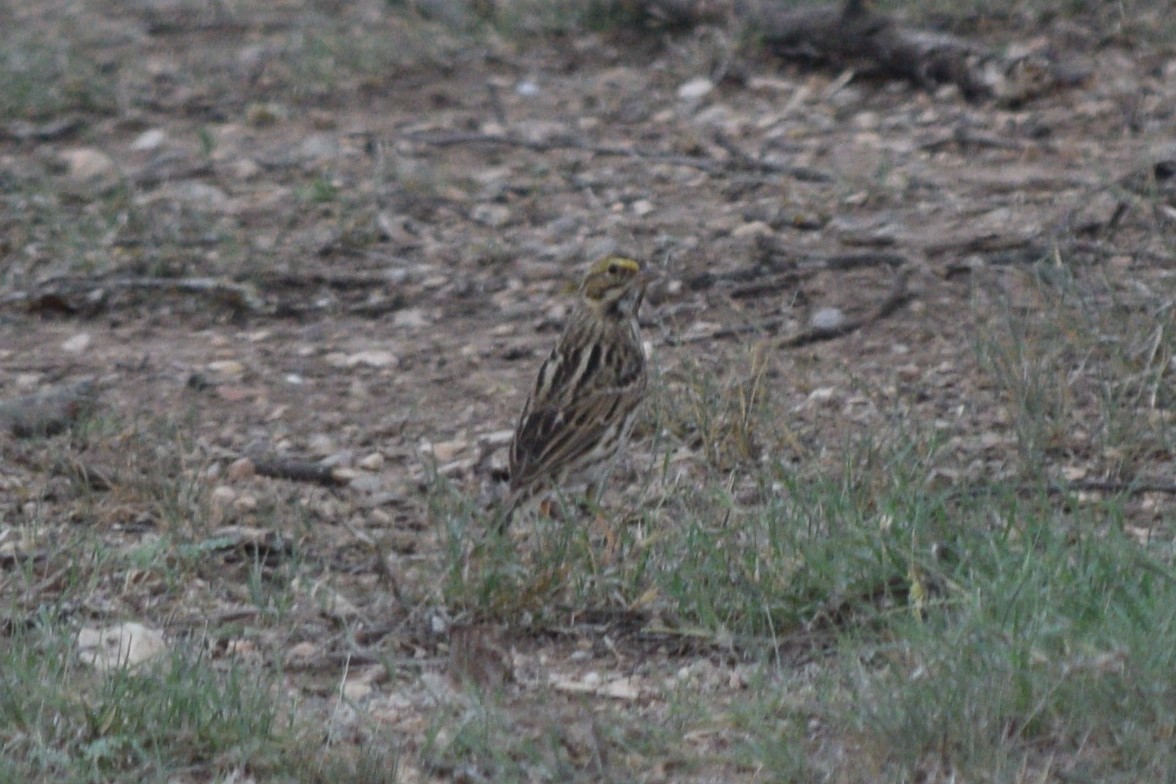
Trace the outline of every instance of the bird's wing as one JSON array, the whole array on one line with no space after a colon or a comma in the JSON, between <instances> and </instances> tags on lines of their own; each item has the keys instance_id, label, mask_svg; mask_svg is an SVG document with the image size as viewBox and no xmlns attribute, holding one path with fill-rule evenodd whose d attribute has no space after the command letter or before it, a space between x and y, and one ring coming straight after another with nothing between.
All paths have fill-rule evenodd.
<instances>
[{"instance_id":1,"label":"bird's wing","mask_svg":"<svg viewBox=\"0 0 1176 784\"><path fill-rule=\"evenodd\" d=\"M621 427L642 397L630 385L600 389L566 406L548 405L534 405L529 401L520 420L511 449L511 487L516 490L527 486L544 476L553 476L585 457L608 435L608 428Z\"/></svg>"}]
</instances>

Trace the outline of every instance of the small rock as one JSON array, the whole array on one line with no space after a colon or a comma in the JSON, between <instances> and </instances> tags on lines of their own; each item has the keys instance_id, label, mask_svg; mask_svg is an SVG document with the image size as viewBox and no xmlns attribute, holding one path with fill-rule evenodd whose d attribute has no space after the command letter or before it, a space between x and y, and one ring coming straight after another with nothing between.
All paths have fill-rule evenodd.
<instances>
[{"instance_id":1,"label":"small rock","mask_svg":"<svg viewBox=\"0 0 1176 784\"><path fill-rule=\"evenodd\" d=\"M449 462L455 459L461 453L468 449L469 445L467 441L461 439L433 443L431 449L434 458L440 462Z\"/></svg>"},{"instance_id":2,"label":"small rock","mask_svg":"<svg viewBox=\"0 0 1176 784\"><path fill-rule=\"evenodd\" d=\"M494 228L502 226L510 219L511 215L509 208L504 205L496 204L479 204L474 207L471 212L471 219L476 222Z\"/></svg>"},{"instance_id":3,"label":"small rock","mask_svg":"<svg viewBox=\"0 0 1176 784\"><path fill-rule=\"evenodd\" d=\"M167 138L167 134L161 129L150 129L139 135L130 145L130 149L136 151L148 151L156 149L162 146Z\"/></svg>"},{"instance_id":4,"label":"small rock","mask_svg":"<svg viewBox=\"0 0 1176 784\"><path fill-rule=\"evenodd\" d=\"M208 363L207 368L209 371L218 375L236 377L242 375L245 369L241 362L234 360L219 360Z\"/></svg>"},{"instance_id":5,"label":"small rock","mask_svg":"<svg viewBox=\"0 0 1176 784\"><path fill-rule=\"evenodd\" d=\"M298 148L297 155L301 160L310 161L333 158L339 155L339 143L332 134L316 133L305 138Z\"/></svg>"},{"instance_id":6,"label":"small rock","mask_svg":"<svg viewBox=\"0 0 1176 784\"><path fill-rule=\"evenodd\" d=\"M648 199L642 199L635 202L631 205L633 212L639 217L643 217L656 209Z\"/></svg>"},{"instance_id":7,"label":"small rock","mask_svg":"<svg viewBox=\"0 0 1176 784\"><path fill-rule=\"evenodd\" d=\"M540 94L540 89L538 85L535 81L528 79L523 79L518 82L515 87L515 91L519 96L526 97L532 97Z\"/></svg>"},{"instance_id":8,"label":"small rock","mask_svg":"<svg viewBox=\"0 0 1176 784\"><path fill-rule=\"evenodd\" d=\"M416 329L422 328L429 325L430 321L421 308L411 308L399 311L393 316L392 322L394 326Z\"/></svg>"},{"instance_id":9,"label":"small rock","mask_svg":"<svg viewBox=\"0 0 1176 784\"><path fill-rule=\"evenodd\" d=\"M230 163L227 168L234 178L242 181L251 180L258 176L262 171L260 164L253 160L248 158L239 158Z\"/></svg>"},{"instance_id":10,"label":"small rock","mask_svg":"<svg viewBox=\"0 0 1176 784\"><path fill-rule=\"evenodd\" d=\"M256 511L258 504L257 498L249 494L243 494L234 499L233 506L237 511L244 512L251 512Z\"/></svg>"},{"instance_id":11,"label":"small rock","mask_svg":"<svg viewBox=\"0 0 1176 784\"><path fill-rule=\"evenodd\" d=\"M246 481L254 477L256 472L256 468L252 460L248 458L240 458L231 463L227 470L226 475L229 480L236 482L241 482Z\"/></svg>"},{"instance_id":12,"label":"small rock","mask_svg":"<svg viewBox=\"0 0 1176 784\"><path fill-rule=\"evenodd\" d=\"M379 476L374 476L370 474L358 474L348 480L350 488L356 492L362 494L373 495L381 491L384 486L384 479ZM367 503L372 503L371 499L367 499Z\"/></svg>"},{"instance_id":13,"label":"small rock","mask_svg":"<svg viewBox=\"0 0 1176 784\"><path fill-rule=\"evenodd\" d=\"M224 510L236 500L237 496L237 492L232 488L226 485L220 485L214 488L210 496L210 500L214 510Z\"/></svg>"},{"instance_id":14,"label":"small rock","mask_svg":"<svg viewBox=\"0 0 1176 784\"><path fill-rule=\"evenodd\" d=\"M821 405L828 405L836 401L837 394L835 389L831 387L823 387L813 390L808 397L808 402Z\"/></svg>"},{"instance_id":15,"label":"small rock","mask_svg":"<svg viewBox=\"0 0 1176 784\"><path fill-rule=\"evenodd\" d=\"M68 353L79 354L85 351L89 346L91 342L91 336L87 333L80 333L63 342L61 346L62 350Z\"/></svg>"},{"instance_id":16,"label":"small rock","mask_svg":"<svg viewBox=\"0 0 1176 784\"><path fill-rule=\"evenodd\" d=\"M708 94L714 89L715 85L710 79L704 77L700 77L688 81L681 85L677 91L677 95L680 99L688 101L698 100Z\"/></svg>"},{"instance_id":17,"label":"small rock","mask_svg":"<svg viewBox=\"0 0 1176 784\"><path fill-rule=\"evenodd\" d=\"M344 698L350 701L356 701L366 697L372 693L374 689L371 682L363 680L357 680L351 677L350 674L344 682L342 690L342 694Z\"/></svg>"},{"instance_id":18,"label":"small rock","mask_svg":"<svg viewBox=\"0 0 1176 784\"><path fill-rule=\"evenodd\" d=\"M770 225L762 221L749 221L737 227L732 233L732 237L739 238L749 236L765 236L773 234L774 232Z\"/></svg>"},{"instance_id":19,"label":"small rock","mask_svg":"<svg viewBox=\"0 0 1176 784\"><path fill-rule=\"evenodd\" d=\"M346 367L355 367L361 365L378 368L389 367L395 367L398 363L396 356L390 352L385 350L367 350L352 354L348 356L345 363Z\"/></svg>"},{"instance_id":20,"label":"small rock","mask_svg":"<svg viewBox=\"0 0 1176 784\"><path fill-rule=\"evenodd\" d=\"M305 665L315 660L321 653L319 646L312 642L308 641L304 641L295 644L288 650L285 658L287 665Z\"/></svg>"},{"instance_id":21,"label":"small rock","mask_svg":"<svg viewBox=\"0 0 1176 784\"><path fill-rule=\"evenodd\" d=\"M111 177L117 172L113 159L102 151L92 148L78 148L61 152L61 158L66 164L68 176L76 181L86 183Z\"/></svg>"},{"instance_id":22,"label":"small rock","mask_svg":"<svg viewBox=\"0 0 1176 784\"><path fill-rule=\"evenodd\" d=\"M829 307L818 309L811 317L810 324L813 329L825 331L836 329L842 326L845 322L845 316L844 312L837 308Z\"/></svg>"},{"instance_id":23,"label":"small rock","mask_svg":"<svg viewBox=\"0 0 1176 784\"><path fill-rule=\"evenodd\" d=\"M311 454L322 456L332 454L337 449L334 442L326 433L316 433L309 438L308 445L308 449Z\"/></svg>"},{"instance_id":24,"label":"small rock","mask_svg":"<svg viewBox=\"0 0 1176 784\"><path fill-rule=\"evenodd\" d=\"M102 628L84 627L77 634L77 647L79 656L83 662L100 670L132 668L151 660L166 652L167 648L162 632L135 622L126 622Z\"/></svg>"},{"instance_id":25,"label":"small rock","mask_svg":"<svg viewBox=\"0 0 1176 784\"><path fill-rule=\"evenodd\" d=\"M384 457L382 453L378 452L374 452L358 460L356 464L358 468L368 471L378 471L384 466Z\"/></svg>"}]
</instances>

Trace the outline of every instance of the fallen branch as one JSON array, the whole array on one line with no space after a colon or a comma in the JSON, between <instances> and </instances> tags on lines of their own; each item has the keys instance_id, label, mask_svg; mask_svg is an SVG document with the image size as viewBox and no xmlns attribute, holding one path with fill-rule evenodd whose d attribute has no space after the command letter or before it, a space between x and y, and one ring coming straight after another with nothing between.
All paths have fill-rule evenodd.
<instances>
[{"instance_id":1,"label":"fallen branch","mask_svg":"<svg viewBox=\"0 0 1176 784\"><path fill-rule=\"evenodd\" d=\"M948 34L912 27L892 17L873 11L864 0L846 0L843 4L800 7L771 0L735 0L728 5L726 24L740 23L770 51L783 58L812 62L829 62L840 68L865 68L885 76L906 79L926 89L941 84L955 84L968 100L995 98L1009 105L1020 104L1057 87L1075 85L1087 79L1088 70L1058 63L1042 55L1005 58L976 43ZM678 26L722 23L716 4L707 0L637 0L634 6L649 17Z\"/></svg>"},{"instance_id":2,"label":"fallen branch","mask_svg":"<svg viewBox=\"0 0 1176 784\"><path fill-rule=\"evenodd\" d=\"M881 265L897 268L892 285L884 299L859 318L846 318L830 325L816 325L793 335L773 339L770 344L779 348L794 348L837 338L859 330L894 313L909 299L908 283L910 271L901 255L889 253L864 253L827 256L812 256L798 261L794 255L786 262L794 271L779 276L774 267L784 266L771 261L755 268L716 274L707 273L687 281L687 286L696 289L709 287L718 282L746 281L765 270L774 275L758 287L751 285L735 288L731 294L737 298L754 296L759 293L776 291L787 281L797 281L801 271L810 272L820 270L848 270ZM708 333L684 338L667 338L668 346L732 338L748 334L773 335L781 328L791 321L792 317L782 316L762 321L724 327Z\"/></svg>"},{"instance_id":3,"label":"fallen branch","mask_svg":"<svg viewBox=\"0 0 1176 784\"><path fill-rule=\"evenodd\" d=\"M270 457L266 458L251 458L257 475L293 481L314 483L329 486L339 486L346 485L348 481L345 477L338 475L333 467L325 466L318 462L304 459Z\"/></svg>"},{"instance_id":4,"label":"fallen branch","mask_svg":"<svg viewBox=\"0 0 1176 784\"><path fill-rule=\"evenodd\" d=\"M1052 494L1063 494L1075 492L1097 492L1132 495L1146 493L1176 495L1176 483L1167 482L1145 481L1085 480L1077 480L1068 482L1048 485L1047 491Z\"/></svg>"},{"instance_id":5,"label":"fallen branch","mask_svg":"<svg viewBox=\"0 0 1176 784\"><path fill-rule=\"evenodd\" d=\"M0 298L0 307L19 307L30 312L48 312L91 317L112 307L113 295L120 292L147 292L205 297L239 314L277 318L295 318L323 311L331 307L328 301L301 295L281 300L270 291L263 297L256 285L217 278L69 278L54 278L38 284L31 290L12 293ZM336 291L355 291L378 288L395 289L389 296L347 306L347 311L356 315L372 318L405 308L415 300L404 286L386 276L363 274L328 274L314 272L303 275L286 273L259 276L257 283L265 288L286 289L324 288Z\"/></svg>"},{"instance_id":6,"label":"fallen branch","mask_svg":"<svg viewBox=\"0 0 1176 784\"><path fill-rule=\"evenodd\" d=\"M26 310L72 313L94 314L105 309L114 293L127 291L191 295L207 297L236 311L254 314L271 312L272 308L263 301L251 285L215 278L91 278L61 277L39 283L34 290L10 294L0 299L0 306L23 306Z\"/></svg>"},{"instance_id":7,"label":"fallen branch","mask_svg":"<svg viewBox=\"0 0 1176 784\"><path fill-rule=\"evenodd\" d=\"M92 411L97 402L98 391L95 382L90 378L71 385L52 388L29 395L19 397L0 403L0 429L7 430L18 439L52 435L60 433Z\"/></svg>"},{"instance_id":8,"label":"fallen branch","mask_svg":"<svg viewBox=\"0 0 1176 784\"><path fill-rule=\"evenodd\" d=\"M775 346L781 348L793 348L833 339L852 333L883 319L897 311L909 298L908 286L909 270L902 270L896 274L891 288L886 297L868 313L856 319L847 319L838 324L827 327L815 325L797 334L776 340Z\"/></svg>"}]
</instances>

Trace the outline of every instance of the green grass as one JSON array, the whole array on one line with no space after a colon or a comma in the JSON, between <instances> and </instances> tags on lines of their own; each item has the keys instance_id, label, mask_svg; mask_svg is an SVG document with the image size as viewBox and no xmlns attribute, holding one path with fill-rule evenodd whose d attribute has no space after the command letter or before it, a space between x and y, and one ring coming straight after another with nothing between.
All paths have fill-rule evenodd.
<instances>
[{"instance_id":1,"label":"green grass","mask_svg":"<svg viewBox=\"0 0 1176 784\"><path fill-rule=\"evenodd\" d=\"M1003 392L1027 470L1049 465L1051 461L1088 460L1112 478L1129 480L1146 471L1156 457L1169 453L1176 444L1173 429L1164 412L1173 403L1167 378L1172 357L1176 355L1176 317L1167 303L1132 293L1099 272L1079 277L1059 259L1048 258L1035 265L1025 286L1033 302L999 306L977 338L976 349L983 368Z\"/></svg>"},{"instance_id":2,"label":"green grass","mask_svg":"<svg viewBox=\"0 0 1176 784\"><path fill-rule=\"evenodd\" d=\"M73 112L108 114L115 109L115 82L95 59L95 52L100 51L101 42L88 40L82 32L74 29L64 36L47 36L37 32L18 30L10 30L0 51L0 113L7 118L38 121Z\"/></svg>"},{"instance_id":3,"label":"green grass","mask_svg":"<svg viewBox=\"0 0 1176 784\"><path fill-rule=\"evenodd\" d=\"M172 772L204 759L223 775L246 764L260 754L281 755L294 740L291 729L281 717L271 684L232 667L218 668L199 651L177 651L157 665L133 671L94 672L78 662L66 627L39 625L8 640L0 691L0 730L11 781L139 781L164 780Z\"/></svg>"},{"instance_id":4,"label":"green grass","mask_svg":"<svg viewBox=\"0 0 1176 784\"><path fill-rule=\"evenodd\" d=\"M203 779L248 774L261 780L310 781L396 781L398 752L385 741L374 741L360 753L345 745L336 753L322 746L322 728L298 717L297 707L283 691L281 670L213 660L203 640L175 640L171 651L157 660L137 668L98 672L81 663L72 645L72 629L47 622L15 634L7 640L0 677L0 742L6 762L0 769L2 782L162 782L193 775Z\"/></svg>"}]
</instances>

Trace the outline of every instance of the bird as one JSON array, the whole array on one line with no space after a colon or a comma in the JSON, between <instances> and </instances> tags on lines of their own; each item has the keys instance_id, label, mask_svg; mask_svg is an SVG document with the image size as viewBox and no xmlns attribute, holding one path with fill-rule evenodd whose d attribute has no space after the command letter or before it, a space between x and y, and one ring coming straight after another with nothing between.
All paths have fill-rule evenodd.
<instances>
[{"instance_id":1,"label":"bird","mask_svg":"<svg viewBox=\"0 0 1176 784\"><path fill-rule=\"evenodd\" d=\"M505 532L517 507L545 490L558 489L573 480L602 487L616 457L628 439L647 388L649 374L637 317L649 278L638 261L621 255L607 255L591 265L577 288L577 297L562 334L541 366L517 424L509 451L510 491L499 520L498 529Z\"/></svg>"}]
</instances>

